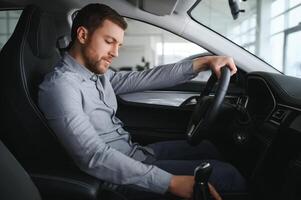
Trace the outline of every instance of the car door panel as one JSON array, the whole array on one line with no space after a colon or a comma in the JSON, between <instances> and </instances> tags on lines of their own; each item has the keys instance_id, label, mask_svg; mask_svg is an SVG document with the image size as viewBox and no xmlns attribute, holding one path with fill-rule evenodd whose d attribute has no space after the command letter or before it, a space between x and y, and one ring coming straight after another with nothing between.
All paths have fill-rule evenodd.
<instances>
[{"instance_id":1,"label":"car door panel","mask_svg":"<svg viewBox=\"0 0 301 200\"><path fill-rule=\"evenodd\" d=\"M186 129L192 110L191 108L172 105L167 105L151 104L148 102L132 102L124 100L121 98L119 98L118 103L119 103L119 107L117 115L124 123L126 128L133 136L134 140L138 141L143 144L158 141L170 139L184 139ZM156 96L165 92L162 91L157 91L160 93L155 94L153 93L151 94ZM166 91L170 96L170 91ZM167 99L163 100L166 104ZM150 94L149 92L145 92L145 94ZM157 103L160 101L158 99Z\"/></svg>"},{"instance_id":2,"label":"car door panel","mask_svg":"<svg viewBox=\"0 0 301 200\"><path fill-rule=\"evenodd\" d=\"M118 110L117 115L124 123L126 128L132 135L134 140L138 141L143 144L157 141L173 139L186 139L186 129L196 101L192 97L197 97L202 89L205 85L205 82L198 82L192 81L171 88L167 88L159 90L146 91L122 95L118 96ZM229 90L228 94L237 95L242 92L236 87L232 86L229 87ZM183 105L183 102L191 97L193 101L189 101L187 105Z\"/></svg>"}]
</instances>

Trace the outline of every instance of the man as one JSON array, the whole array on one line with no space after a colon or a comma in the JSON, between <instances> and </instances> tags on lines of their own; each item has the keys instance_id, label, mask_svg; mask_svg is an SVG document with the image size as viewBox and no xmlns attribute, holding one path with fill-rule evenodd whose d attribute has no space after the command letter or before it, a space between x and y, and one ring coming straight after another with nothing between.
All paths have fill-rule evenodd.
<instances>
[{"instance_id":1,"label":"man","mask_svg":"<svg viewBox=\"0 0 301 200\"><path fill-rule=\"evenodd\" d=\"M218 154L216 150L209 142L205 142L197 147L191 147L184 141L173 141L157 143L144 147L131 142L129 133L124 130L122 122L115 116L117 108L116 94L170 86L187 81L196 76L198 72L210 67L212 71L219 76L221 66L228 65L233 75L237 71L232 58L215 56L199 58L192 61L186 61L158 67L140 72L114 72L108 69L112 61L118 55L118 51L123 42L124 32L127 26L126 22L116 11L105 5L99 4L90 4L78 11L73 22L71 32L71 41L67 52L62 59L58 62L54 71L46 76L44 82L40 85L39 100L39 105L47 119L49 124L74 160L81 169L91 175L110 183L121 185L116 189L130 198L149 197L155 198L166 193L185 198L192 198L194 181L193 170L203 159L209 159L214 169L209 181L220 191L235 191L244 189L244 180L237 171L230 165L216 160ZM220 198L214 187L210 185L210 192L216 200Z\"/></svg>"}]
</instances>

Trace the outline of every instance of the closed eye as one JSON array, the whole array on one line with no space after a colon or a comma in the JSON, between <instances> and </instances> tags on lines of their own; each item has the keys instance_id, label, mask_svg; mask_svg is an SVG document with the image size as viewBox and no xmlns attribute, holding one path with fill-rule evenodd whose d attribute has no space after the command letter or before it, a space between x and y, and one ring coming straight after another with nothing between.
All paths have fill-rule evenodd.
<instances>
[{"instance_id":1,"label":"closed eye","mask_svg":"<svg viewBox=\"0 0 301 200\"><path fill-rule=\"evenodd\" d=\"M106 43L109 44L113 44L114 41L109 40L105 40Z\"/></svg>"}]
</instances>

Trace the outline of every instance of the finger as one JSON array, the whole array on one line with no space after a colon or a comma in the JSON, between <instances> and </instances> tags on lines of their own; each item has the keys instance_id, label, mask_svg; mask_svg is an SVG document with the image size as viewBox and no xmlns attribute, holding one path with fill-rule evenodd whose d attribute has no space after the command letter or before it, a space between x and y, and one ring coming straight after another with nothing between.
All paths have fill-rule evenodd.
<instances>
[{"instance_id":1,"label":"finger","mask_svg":"<svg viewBox=\"0 0 301 200\"><path fill-rule=\"evenodd\" d=\"M220 78L221 74L221 68L213 68L212 71L212 73L214 73L218 79Z\"/></svg>"},{"instance_id":2,"label":"finger","mask_svg":"<svg viewBox=\"0 0 301 200\"><path fill-rule=\"evenodd\" d=\"M235 74L237 72L237 68L232 58L231 58L229 62L228 61L228 66L231 72L231 75Z\"/></svg>"},{"instance_id":3,"label":"finger","mask_svg":"<svg viewBox=\"0 0 301 200\"><path fill-rule=\"evenodd\" d=\"M209 190L209 191L212 196L215 200L222 200L221 196L220 196L213 186L209 183L208 182Z\"/></svg>"}]
</instances>

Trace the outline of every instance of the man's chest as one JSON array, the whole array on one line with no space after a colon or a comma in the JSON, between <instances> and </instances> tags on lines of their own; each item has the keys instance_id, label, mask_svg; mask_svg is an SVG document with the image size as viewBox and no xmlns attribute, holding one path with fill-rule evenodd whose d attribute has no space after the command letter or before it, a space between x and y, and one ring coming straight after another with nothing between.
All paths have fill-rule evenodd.
<instances>
[{"instance_id":1,"label":"man's chest","mask_svg":"<svg viewBox=\"0 0 301 200\"><path fill-rule=\"evenodd\" d=\"M111 118L116 113L117 107L117 102L116 98L115 93L112 87L109 83L105 84L103 84L96 82L91 82L86 82L82 84L81 91L81 96L82 104L84 112L90 116L90 117L95 115L98 117L103 117L101 118L107 117Z\"/></svg>"}]
</instances>

